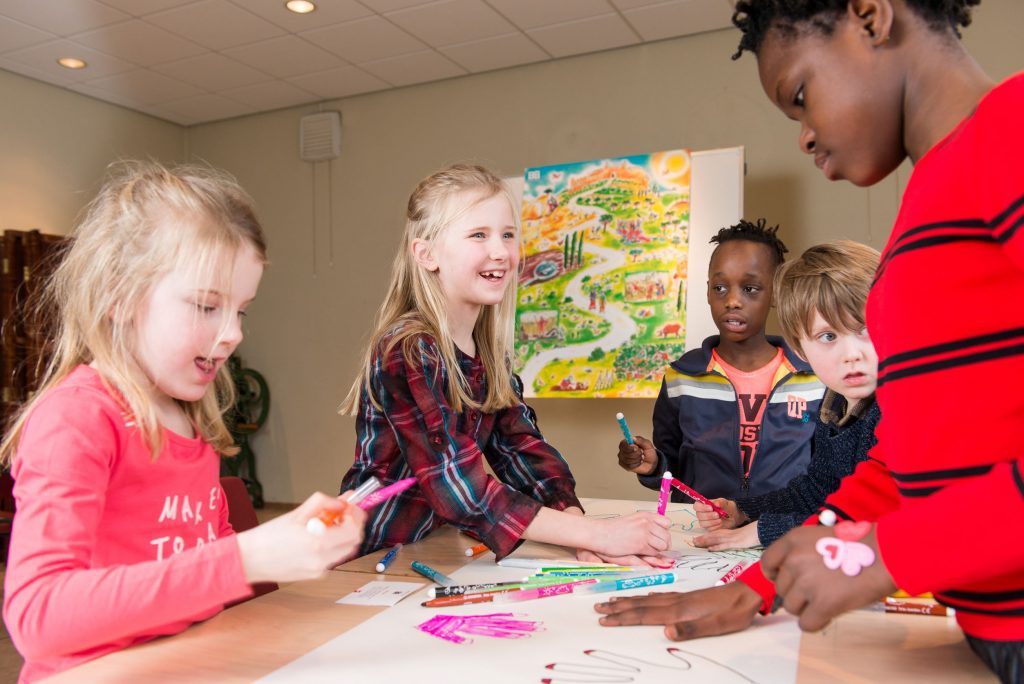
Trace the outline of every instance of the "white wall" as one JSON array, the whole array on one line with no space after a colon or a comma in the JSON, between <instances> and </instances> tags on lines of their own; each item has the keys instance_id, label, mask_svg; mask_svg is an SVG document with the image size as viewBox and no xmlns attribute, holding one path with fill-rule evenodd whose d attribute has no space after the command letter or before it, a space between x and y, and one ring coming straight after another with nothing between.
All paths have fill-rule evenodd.
<instances>
[{"instance_id":1,"label":"white wall","mask_svg":"<svg viewBox=\"0 0 1024 684\"><path fill-rule=\"evenodd\" d=\"M8 72L0 69L0 90L4 102L0 109L0 229L39 229L46 233L65 234L70 230L78 213L98 190L106 166L115 159L151 157L170 162L184 158L185 131L183 127Z\"/></svg>"}]
</instances>

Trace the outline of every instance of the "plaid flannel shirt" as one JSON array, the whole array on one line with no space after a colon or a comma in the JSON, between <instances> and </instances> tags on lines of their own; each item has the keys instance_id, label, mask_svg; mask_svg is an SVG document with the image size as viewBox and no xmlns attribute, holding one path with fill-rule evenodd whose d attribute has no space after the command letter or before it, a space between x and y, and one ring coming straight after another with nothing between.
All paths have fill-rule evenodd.
<instances>
[{"instance_id":1,"label":"plaid flannel shirt","mask_svg":"<svg viewBox=\"0 0 1024 684\"><path fill-rule=\"evenodd\" d=\"M394 346L385 358L374 356L371 386L383 410L376 409L363 389L356 426L357 436L355 462L343 479L342 492L354 487L373 475L386 484L415 475L419 484L368 512L367 532L359 553L365 554L387 545L415 542L446 522L478 536L500 559L513 550L542 505L559 511L572 506L583 508L575 494L575 482L563 457L541 436L534 411L522 401L522 380L513 378L518 404L489 414L472 408L456 414L445 396L450 376L433 338L422 334L415 340L416 362L407 364L400 344ZM459 362L474 399L481 402L486 395L486 378L482 362L457 351ZM493 476L485 469L485 461L493 471Z\"/></svg>"}]
</instances>

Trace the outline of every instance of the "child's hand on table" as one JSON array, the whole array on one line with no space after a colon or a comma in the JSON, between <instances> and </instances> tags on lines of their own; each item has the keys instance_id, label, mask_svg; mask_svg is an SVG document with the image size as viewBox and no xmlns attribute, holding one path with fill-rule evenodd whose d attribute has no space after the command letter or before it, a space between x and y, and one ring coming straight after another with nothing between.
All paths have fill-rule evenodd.
<instances>
[{"instance_id":1,"label":"child's hand on table","mask_svg":"<svg viewBox=\"0 0 1024 684\"><path fill-rule=\"evenodd\" d=\"M706 548L711 551L719 551L731 549L739 549L755 547L760 545L756 524L750 524L734 529L719 529L693 538L694 545L701 548Z\"/></svg>"},{"instance_id":2,"label":"child's hand on table","mask_svg":"<svg viewBox=\"0 0 1024 684\"><path fill-rule=\"evenodd\" d=\"M578 549L576 555L577 560L585 562L604 563L611 563L627 567L649 567L661 569L668 569L674 567L674 561L670 558L657 555L635 555L617 556L603 555L584 549Z\"/></svg>"},{"instance_id":3,"label":"child's hand on table","mask_svg":"<svg viewBox=\"0 0 1024 684\"><path fill-rule=\"evenodd\" d=\"M762 600L759 594L742 582L733 582L724 585L682 593L674 592L660 592L642 596L617 598L595 605L595 610L603 615L598 622L605 626L646 625L665 625L665 636L671 640L678 641L741 631L750 625L761 606Z\"/></svg>"}]
</instances>

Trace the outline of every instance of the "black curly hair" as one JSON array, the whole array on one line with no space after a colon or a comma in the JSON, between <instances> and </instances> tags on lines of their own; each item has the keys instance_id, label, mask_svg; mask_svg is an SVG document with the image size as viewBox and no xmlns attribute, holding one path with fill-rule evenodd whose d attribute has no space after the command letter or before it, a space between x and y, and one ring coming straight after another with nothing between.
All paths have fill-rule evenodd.
<instances>
[{"instance_id":1,"label":"black curly hair","mask_svg":"<svg viewBox=\"0 0 1024 684\"><path fill-rule=\"evenodd\" d=\"M736 51L732 58L737 60L745 50L757 54L769 29L779 30L783 36L794 37L807 28L824 36L831 36L837 20L846 13L849 0L737 0L732 18L733 24L742 31L742 36ZM981 0L903 0L907 6L937 31L951 30L960 38L959 28L970 25L972 8L980 4Z\"/></svg>"},{"instance_id":2,"label":"black curly hair","mask_svg":"<svg viewBox=\"0 0 1024 684\"><path fill-rule=\"evenodd\" d=\"M779 225L769 227L765 218L759 218L753 223L742 219L735 225L721 229L708 242L721 246L729 241L742 240L763 244L767 246L773 254L775 268L785 261L784 255L788 250L785 245L777 235Z\"/></svg>"}]
</instances>

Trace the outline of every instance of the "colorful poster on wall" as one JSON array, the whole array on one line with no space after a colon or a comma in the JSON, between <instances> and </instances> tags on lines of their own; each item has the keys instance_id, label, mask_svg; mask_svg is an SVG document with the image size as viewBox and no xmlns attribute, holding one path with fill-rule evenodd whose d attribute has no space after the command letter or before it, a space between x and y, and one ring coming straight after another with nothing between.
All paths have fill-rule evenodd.
<instances>
[{"instance_id":1,"label":"colorful poster on wall","mask_svg":"<svg viewBox=\"0 0 1024 684\"><path fill-rule=\"evenodd\" d=\"M523 379L527 397L656 397L665 366L684 352L691 168L688 150L671 151L526 169L523 197L523 266L518 289L516 329L517 371Z\"/></svg>"}]
</instances>

